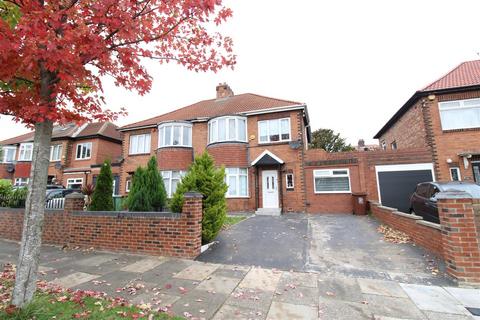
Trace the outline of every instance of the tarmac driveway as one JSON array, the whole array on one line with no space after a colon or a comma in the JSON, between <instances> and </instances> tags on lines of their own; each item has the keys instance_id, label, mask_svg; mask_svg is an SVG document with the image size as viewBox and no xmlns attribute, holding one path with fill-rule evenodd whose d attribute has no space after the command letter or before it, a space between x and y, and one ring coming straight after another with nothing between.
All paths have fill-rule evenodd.
<instances>
[{"instance_id":1,"label":"tarmac driveway","mask_svg":"<svg viewBox=\"0 0 480 320\"><path fill-rule=\"evenodd\" d=\"M378 222L369 216L337 215L319 215L287 214L279 217L261 216L253 216L220 233L217 239L218 243L202 254L196 259L205 262L245 265L306 272L317 271L325 275L355 277L400 281L406 283L445 285L451 284L450 280L445 276L443 263L422 249L411 244L399 244L384 242L382 234L377 232Z\"/></svg>"}]
</instances>

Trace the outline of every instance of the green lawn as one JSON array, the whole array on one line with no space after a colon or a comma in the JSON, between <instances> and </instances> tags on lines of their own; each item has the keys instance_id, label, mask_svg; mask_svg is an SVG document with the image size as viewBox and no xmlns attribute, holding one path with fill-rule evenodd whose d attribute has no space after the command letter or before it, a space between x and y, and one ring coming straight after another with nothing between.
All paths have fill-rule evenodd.
<instances>
[{"instance_id":1,"label":"green lawn","mask_svg":"<svg viewBox=\"0 0 480 320\"><path fill-rule=\"evenodd\" d=\"M227 216L227 217L224 223L224 228L228 229L229 228L234 225L246 219L246 217L244 216Z\"/></svg>"},{"instance_id":2,"label":"green lawn","mask_svg":"<svg viewBox=\"0 0 480 320\"><path fill-rule=\"evenodd\" d=\"M44 283L39 283L39 289L32 303L20 310L9 306L11 293L14 282L14 269L7 266L2 274L0 274L0 319L31 320L29 319L41 320L54 319L58 320L77 319L93 319L97 320L110 319L180 320L185 318L175 317L171 316L149 305L132 306L122 299L110 299L104 298L102 294L97 292L85 292L79 291L75 292L49 287Z\"/></svg>"}]
</instances>

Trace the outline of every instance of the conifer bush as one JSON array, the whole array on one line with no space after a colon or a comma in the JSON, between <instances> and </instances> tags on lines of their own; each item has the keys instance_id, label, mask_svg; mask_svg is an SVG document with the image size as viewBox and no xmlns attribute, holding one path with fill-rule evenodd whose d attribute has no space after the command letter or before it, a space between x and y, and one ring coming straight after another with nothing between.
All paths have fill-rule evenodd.
<instances>
[{"instance_id":1,"label":"conifer bush","mask_svg":"<svg viewBox=\"0 0 480 320\"><path fill-rule=\"evenodd\" d=\"M176 191L171 200L171 210L175 212L181 212L183 205L185 192L194 191L200 192L203 196L202 240L203 243L209 243L217 236L222 227L226 217L227 208L225 196L228 189L225 179L225 172L224 168L216 168L212 157L206 152L196 158L186 174L178 185Z\"/></svg>"},{"instance_id":2,"label":"conifer bush","mask_svg":"<svg viewBox=\"0 0 480 320\"><path fill-rule=\"evenodd\" d=\"M113 174L112 174L110 162L108 160L104 162L101 168L91 200L91 203L88 210L95 211L114 211L113 196Z\"/></svg>"}]
</instances>

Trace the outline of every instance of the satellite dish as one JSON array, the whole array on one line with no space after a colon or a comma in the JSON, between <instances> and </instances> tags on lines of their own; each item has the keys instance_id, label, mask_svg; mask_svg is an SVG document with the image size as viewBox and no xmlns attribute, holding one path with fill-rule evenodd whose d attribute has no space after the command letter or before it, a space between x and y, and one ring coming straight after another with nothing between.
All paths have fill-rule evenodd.
<instances>
[{"instance_id":1,"label":"satellite dish","mask_svg":"<svg viewBox=\"0 0 480 320\"><path fill-rule=\"evenodd\" d=\"M297 140L298 141L293 141L289 142L290 148L295 149L299 149L301 146L301 141Z\"/></svg>"},{"instance_id":2,"label":"satellite dish","mask_svg":"<svg viewBox=\"0 0 480 320\"><path fill-rule=\"evenodd\" d=\"M55 165L55 169L59 170L62 169L62 164L59 162L58 161Z\"/></svg>"},{"instance_id":3,"label":"satellite dish","mask_svg":"<svg viewBox=\"0 0 480 320\"><path fill-rule=\"evenodd\" d=\"M9 173L13 173L15 170L15 166L12 164L8 164L7 168L6 166L6 171Z\"/></svg>"}]
</instances>

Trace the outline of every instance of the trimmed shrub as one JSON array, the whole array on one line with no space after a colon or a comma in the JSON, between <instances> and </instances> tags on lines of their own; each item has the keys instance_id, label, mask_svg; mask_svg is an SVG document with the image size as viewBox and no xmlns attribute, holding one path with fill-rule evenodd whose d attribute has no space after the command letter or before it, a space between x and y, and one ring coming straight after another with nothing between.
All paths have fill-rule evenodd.
<instances>
[{"instance_id":1,"label":"trimmed shrub","mask_svg":"<svg viewBox=\"0 0 480 320\"><path fill-rule=\"evenodd\" d=\"M28 188L26 187L22 187L14 190L12 192L8 198L7 206L11 208L24 208L25 206L27 196L28 192Z\"/></svg>"},{"instance_id":2,"label":"trimmed shrub","mask_svg":"<svg viewBox=\"0 0 480 320\"><path fill-rule=\"evenodd\" d=\"M183 205L185 192L194 191L200 192L204 196L203 201L202 236L202 243L210 243L218 234L222 227L226 217L227 208L225 196L228 189L225 179L225 172L224 168L215 168L213 158L206 152L205 152L196 158L186 174L177 186L177 189L171 200L171 209L175 212L181 212Z\"/></svg>"},{"instance_id":3,"label":"trimmed shrub","mask_svg":"<svg viewBox=\"0 0 480 320\"><path fill-rule=\"evenodd\" d=\"M113 202L113 177L110 163L107 159L104 163L101 168L91 200L91 203L88 210L95 211L113 211L114 207Z\"/></svg>"},{"instance_id":4,"label":"trimmed shrub","mask_svg":"<svg viewBox=\"0 0 480 320\"><path fill-rule=\"evenodd\" d=\"M8 200L11 195L13 191L13 187L11 181L9 180L4 179L0 179L0 207L4 207L8 206Z\"/></svg>"},{"instance_id":5,"label":"trimmed shrub","mask_svg":"<svg viewBox=\"0 0 480 320\"><path fill-rule=\"evenodd\" d=\"M149 194L153 211L160 211L164 209L166 203L167 195L164 183L162 178L158 169L158 165L156 157L152 156L147 164L146 175L146 190Z\"/></svg>"}]
</instances>

